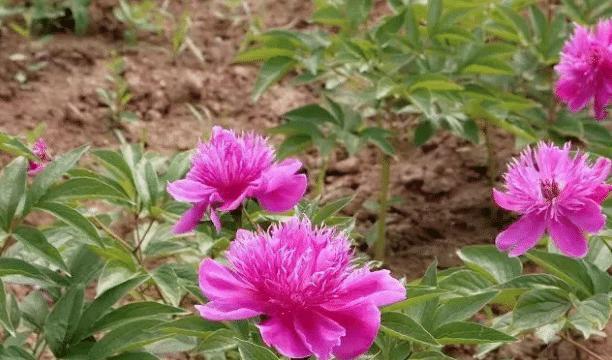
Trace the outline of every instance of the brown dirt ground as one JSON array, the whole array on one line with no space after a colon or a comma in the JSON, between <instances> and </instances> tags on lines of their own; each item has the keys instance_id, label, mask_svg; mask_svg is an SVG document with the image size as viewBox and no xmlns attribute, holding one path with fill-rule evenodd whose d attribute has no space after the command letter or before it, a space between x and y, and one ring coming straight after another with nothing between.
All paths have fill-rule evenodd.
<instances>
[{"instance_id":1,"label":"brown dirt ground","mask_svg":"<svg viewBox=\"0 0 612 360\"><path fill-rule=\"evenodd\" d=\"M105 77L115 52L123 57L127 65L125 75L134 97L129 106L143 120L124 129L127 140L145 142L149 149L167 153L191 148L213 123L233 128L261 130L279 124L282 113L315 100L313 92L305 88L296 88L284 83L274 87L255 104L249 98L257 72L256 67L231 64L232 60L249 25L244 7L228 8L219 0L172 2L170 9L175 15L189 9L192 23L190 37L205 57L203 63L188 49L174 62L165 36L146 36L134 47L126 46L121 39L120 26L111 14L116 0L98 0L92 6L92 28L89 36L77 37L69 33L56 33L50 39L27 42L6 27L0 28L0 130L12 134L24 134L42 121L48 126L45 135L54 152L59 153L85 143L100 147L115 147L118 141L108 128L107 110L98 99L96 88L109 87ZM483 145L474 145L448 134L440 134L420 149L401 151L392 166L392 196L400 200L392 206L388 219L388 263L393 270L410 278L418 277L435 257L442 268L457 265L456 249L468 244L491 243L499 229L510 220L492 209L490 183L487 176L487 152ZM326 200L355 193L355 199L345 212L358 218L358 229L365 232L375 220L376 216L362 205L376 196L378 171L375 150L367 149L353 159L339 153L326 178ZM302 0L248 1L249 10L268 27L306 26L311 2ZM575 348L547 347L531 338L518 345L506 347L492 358L541 359L586 359L586 355L577 353ZM497 166L501 169L514 152L513 139L494 130L493 135ZM612 354L610 343L590 344L603 354ZM189 110L188 103L199 108L205 121L198 121ZM471 358L469 349L450 349L456 357ZM306 155L303 160L310 169L316 165L316 157ZM20 72L27 74L27 81L21 85L14 78Z\"/></svg>"}]
</instances>

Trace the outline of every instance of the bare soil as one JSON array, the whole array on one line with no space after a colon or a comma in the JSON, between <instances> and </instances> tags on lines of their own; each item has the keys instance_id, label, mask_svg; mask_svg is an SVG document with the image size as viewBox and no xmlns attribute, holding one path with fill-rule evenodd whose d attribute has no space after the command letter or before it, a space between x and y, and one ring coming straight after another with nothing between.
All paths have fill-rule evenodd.
<instances>
[{"instance_id":1,"label":"bare soil","mask_svg":"<svg viewBox=\"0 0 612 360\"><path fill-rule=\"evenodd\" d=\"M0 27L0 130L12 134L23 134L43 122L48 126L44 135L54 152L60 153L85 143L98 147L114 147L119 143L108 125L108 110L99 100L96 89L110 87L105 77L109 74L108 65L117 54L126 61L125 77L134 96L128 107L143 120L126 126L122 131L128 141L145 143L149 149L165 153L189 149L216 124L231 128L261 131L278 124L284 112L317 99L312 89L292 87L288 82L275 86L255 104L249 98L258 70L253 66L233 65L232 61L250 24L247 10L268 27L304 27L310 12L311 1L298 0L270 0L248 1L248 7L227 8L221 0L171 2L171 13L178 14L188 10L191 18L190 38L203 55L203 61L187 49L174 61L167 38L163 34L143 36L136 46L128 46L122 39L121 25L111 15L115 0L98 0L92 6L92 28L89 35L82 37L60 32L50 38L28 41L5 27ZM402 149L392 164L392 195L395 199L388 217L388 263L392 270L411 279L420 277L428 264L436 257L443 268L459 264L455 251L465 245L492 243L499 230L512 219L495 210L491 201L491 181L487 175L487 151L484 145L475 145L443 132L418 150ZM364 235L376 219L376 215L362 205L376 197L379 168L375 149L366 149L353 159L339 153L326 178L326 200L355 193L355 200L345 211L358 219L358 228ZM519 344L506 347L490 358L541 359L587 359L570 344L550 347L529 338ZM498 131L492 131L495 163L500 170L515 152L512 138ZM611 344L600 341L587 344L601 354L612 354ZM453 348L448 351L459 358L471 358L472 349ZM307 168L316 168L317 157L306 155L303 160ZM200 121L192 114L188 105L196 107L204 115Z\"/></svg>"}]
</instances>

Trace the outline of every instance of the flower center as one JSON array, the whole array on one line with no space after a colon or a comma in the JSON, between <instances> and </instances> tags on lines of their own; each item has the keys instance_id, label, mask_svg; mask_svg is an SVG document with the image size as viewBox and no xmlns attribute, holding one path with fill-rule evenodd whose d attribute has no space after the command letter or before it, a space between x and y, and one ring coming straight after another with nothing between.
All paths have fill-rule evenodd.
<instances>
[{"instance_id":1,"label":"flower center","mask_svg":"<svg viewBox=\"0 0 612 360\"><path fill-rule=\"evenodd\" d=\"M588 58L588 61L591 66L598 66L602 59L601 52L601 51L598 47L592 47Z\"/></svg>"},{"instance_id":2,"label":"flower center","mask_svg":"<svg viewBox=\"0 0 612 360\"><path fill-rule=\"evenodd\" d=\"M540 184L541 190L541 192L545 200L550 202L560 194L560 190L558 184L553 180L542 180Z\"/></svg>"}]
</instances>

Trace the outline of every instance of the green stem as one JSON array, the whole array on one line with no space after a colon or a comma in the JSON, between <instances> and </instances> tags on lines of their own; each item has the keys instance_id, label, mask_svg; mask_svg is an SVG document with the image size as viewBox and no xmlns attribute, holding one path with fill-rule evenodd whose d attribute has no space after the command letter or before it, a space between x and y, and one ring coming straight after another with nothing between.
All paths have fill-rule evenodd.
<instances>
[{"instance_id":1,"label":"green stem","mask_svg":"<svg viewBox=\"0 0 612 360\"><path fill-rule=\"evenodd\" d=\"M386 220L389 204L390 171L391 159L388 155L381 153L381 167L380 178L379 201L379 208L377 224L377 235L374 247L374 258L384 262L385 258L386 242Z\"/></svg>"},{"instance_id":2,"label":"green stem","mask_svg":"<svg viewBox=\"0 0 612 360\"><path fill-rule=\"evenodd\" d=\"M325 189L325 179L329 162L329 158L325 157L322 164L320 169L317 175L316 186L316 190L315 197L317 196L321 197L324 195Z\"/></svg>"}]
</instances>

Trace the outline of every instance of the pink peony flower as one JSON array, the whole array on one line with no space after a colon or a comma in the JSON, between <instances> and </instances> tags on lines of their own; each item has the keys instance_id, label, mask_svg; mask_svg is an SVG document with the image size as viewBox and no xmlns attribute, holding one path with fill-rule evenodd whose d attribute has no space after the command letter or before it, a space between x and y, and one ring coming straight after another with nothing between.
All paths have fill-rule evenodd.
<instances>
[{"instance_id":1,"label":"pink peony flower","mask_svg":"<svg viewBox=\"0 0 612 360\"><path fill-rule=\"evenodd\" d=\"M599 21L593 33L584 27L577 25L574 33L570 40L566 43L561 54L560 63L554 68L559 75L559 79L556 85L556 93L559 98L568 105L571 111L575 112L584 108L593 98L595 115L596 119L601 120L607 117L606 107L612 97L612 19Z\"/></svg>"},{"instance_id":2,"label":"pink peony flower","mask_svg":"<svg viewBox=\"0 0 612 360\"><path fill-rule=\"evenodd\" d=\"M273 227L270 232L251 232L240 229L227 254L229 266L224 266L211 259L206 259L200 264L199 281L202 292L211 301L206 304L196 306L203 318L216 321L237 320L261 316L263 320L258 325L264 342L289 358L300 358L312 355L324 360L329 359L333 355L339 359L352 359L367 351L373 343L380 325L380 307L405 299L406 293L404 286L386 270L372 272L366 268L358 268L351 263L351 252L347 238L329 228L314 228L308 220L295 218Z\"/></svg>"},{"instance_id":3,"label":"pink peony flower","mask_svg":"<svg viewBox=\"0 0 612 360\"><path fill-rule=\"evenodd\" d=\"M28 176L34 176L41 172L45 167L52 159L47 150L47 145L43 138L38 138L32 147L32 151L39 159L39 161L28 160Z\"/></svg>"},{"instance_id":4,"label":"pink peony flower","mask_svg":"<svg viewBox=\"0 0 612 360\"><path fill-rule=\"evenodd\" d=\"M226 212L238 208L247 197L256 198L263 208L272 212L280 212L290 210L303 196L307 186L307 179L305 175L296 173L303 166L299 160L288 159L278 163L274 162L275 152L267 143L266 139L251 133L238 136L232 131L216 126L212 129L211 142L200 144L192 161L192 167L185 178L168 184L167 190L176 200L193 203L193 207L185 212L174 228L175 233L189 232L194 229L207 211L218 232L221 226L216 210Z\"/></svg>"},{"instance_id":5,"label":"pink peony flower","mask_svg":"<svg viewBox=\"0 0 612 360\"><path fill-rule=\"evenodd\" d=\"M562 148L540 142L537 149L526 149L519 158L513 161L504 177L506 183L507 193L493 189L494 200L502 208L520 213L521 218L496 237L496 245L500 251L509 251L509 256L517 256L523 254L537 243L546 230L556 247L565 255L578 258L585 256L589 250L585 232L596 233L604 227L606 218L602 211L601 205L612 188L605 183L611 168L611 160L606 158L600 158L591 166L585 153L580 153L570 156L570 142Z\"/></svg>"}]
</instances>

